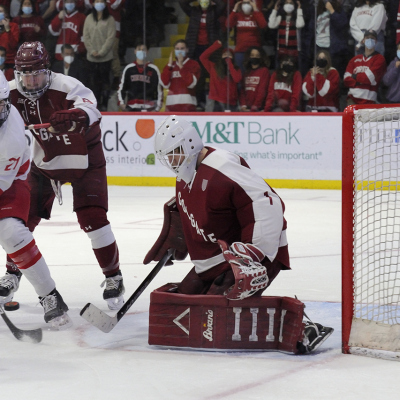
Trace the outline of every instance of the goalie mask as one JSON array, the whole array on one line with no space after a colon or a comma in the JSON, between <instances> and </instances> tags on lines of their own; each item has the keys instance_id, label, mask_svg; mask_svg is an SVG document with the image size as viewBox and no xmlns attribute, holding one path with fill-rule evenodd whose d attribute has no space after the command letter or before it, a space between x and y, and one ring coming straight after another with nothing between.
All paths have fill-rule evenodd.
<instances>
[{"instance_id":1,"label":"goalie mask","mask_svg":"<svg viewBox=\"0 0 400 400\"><path fill-rule=\"evenodd\" d=\"M10 98L9 100L10 93L9 84L4 75L2 71L0 69L0 127L5 123L9 115L11 107Z\"/></svg>"},{"instance_id":2,"label":"goalie mask","mask_svg":"<svg viewBox=\"0 0 400 400\"><path fill-rule=\"evenodd\" d=\"M169 117L158 127L155 138L155 152L158 159L161 163L171 170L181 179L188 183L192 180L195 172L198 155L204 146L202 141L196 130L191 123L177 116L174 115Z\"/></svg>"},{"instance_id":3,"label":"goalie mask","mask_svg":"<svg viewBox=\"0 0 400 400\"><path fill-rule=\"evenodd\" d=\"M15 70L14 72L17 90L23 95L31 100L35 100L41 97L50 86L52 78L51 71L49 70L50 64L49 56L42 42L24 42L19 48L15 60Z\"/></svg>"}]
</instances>

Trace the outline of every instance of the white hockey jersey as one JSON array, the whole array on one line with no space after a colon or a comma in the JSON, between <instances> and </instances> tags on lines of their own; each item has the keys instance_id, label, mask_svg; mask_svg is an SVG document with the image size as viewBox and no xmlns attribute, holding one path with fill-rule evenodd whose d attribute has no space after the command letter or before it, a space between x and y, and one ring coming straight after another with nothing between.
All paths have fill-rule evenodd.
<instances>
[{"instance_id":1,"label":"white hockey jersey","mask_svg":"<svg viewBox=\"0 0 400 400\"><path fill-rule=\"evenodd\" d=\"M8 189L16 179L25 180L30 169L30 151L27 140L25 136L25 130L23 121L15 107L11 106L10 114L0 130L0 195Z\"/></svg>"}]
</instances>

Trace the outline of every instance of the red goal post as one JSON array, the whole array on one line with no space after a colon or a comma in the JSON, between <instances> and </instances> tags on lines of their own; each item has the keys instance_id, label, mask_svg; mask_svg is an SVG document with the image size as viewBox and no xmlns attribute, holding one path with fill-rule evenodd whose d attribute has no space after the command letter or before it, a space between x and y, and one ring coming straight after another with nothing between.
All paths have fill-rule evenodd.
<instances>
[{"instance_id":1,"label":"red goal post","mask_svg":"<svg viewBox=\"0 0 400 400\"><path fill-rule=\"evenodd\" d=\"M381 358L400 360L400 104L395 105L363 105L347 107L343 113L342 158L342 352L349 354L357 354Z\"/></svg>"}]
</instances>

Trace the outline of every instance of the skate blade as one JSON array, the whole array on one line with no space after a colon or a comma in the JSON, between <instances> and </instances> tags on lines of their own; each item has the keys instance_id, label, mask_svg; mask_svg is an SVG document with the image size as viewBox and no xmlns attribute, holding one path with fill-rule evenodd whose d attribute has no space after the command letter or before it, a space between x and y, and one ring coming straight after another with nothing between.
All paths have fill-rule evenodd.
<instances>
[{"instance_id":1,"label":"skate blade","mask_svg":"<svg viewBox=\"0 0 400 400\"><path fill-rule=\"evenodd\" d=\"M72 321L66 312L64 314L49 321L48 324L53 330L65 330L69 328L73 325Z\"/></svg>"},{"instance_id":2,"label":"skate blade","mask_svg":"<svg viewBox=\"0 0 400 400\"><path fill-rule=\"evenodd\" d=\"M120 296L116 298L111 298L106 300L107 302L108 308L111 310L118 310L122 307L124 303L124 299L123 296Z\"/></svg>"}]
</instances>

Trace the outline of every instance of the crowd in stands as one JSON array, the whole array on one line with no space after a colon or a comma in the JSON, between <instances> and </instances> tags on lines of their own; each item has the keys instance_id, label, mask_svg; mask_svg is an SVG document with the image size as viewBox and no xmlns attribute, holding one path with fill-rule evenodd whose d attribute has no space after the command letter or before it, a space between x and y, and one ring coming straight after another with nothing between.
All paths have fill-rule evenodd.
<instances>
[{"instance_id":1,"label":"crowd in stands","mask_svg":"<svg viewBox=\"0 0 400 400\"><path fill-rule=\"evenodd\" d=\"M400 0L177 0L176 5L187 15L188 25L185 38L176 41L167 63L161 71L148 57L150 47L159 47L166 38L164 25L177 22L176 10L162 0L0 0L0 67L9 81L13 79L14 58L18 48L24 41L42 41L52 57L52 70L75 77L91 88L95 95L100 111L107 111L110 97L115 95L118 111L159 111L164 109L171 112L217 111L272 112L318 111L332 112L341 111L349 104L395 103L400 101ZM134 48L134 58L125 63L124 55L128 47Z\"/></svg>"}]
</instances>

